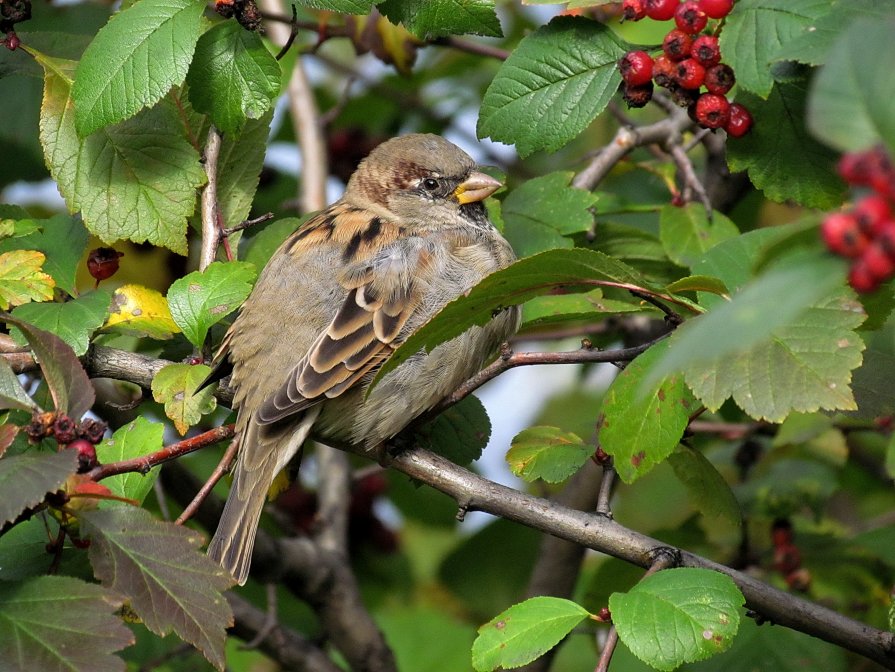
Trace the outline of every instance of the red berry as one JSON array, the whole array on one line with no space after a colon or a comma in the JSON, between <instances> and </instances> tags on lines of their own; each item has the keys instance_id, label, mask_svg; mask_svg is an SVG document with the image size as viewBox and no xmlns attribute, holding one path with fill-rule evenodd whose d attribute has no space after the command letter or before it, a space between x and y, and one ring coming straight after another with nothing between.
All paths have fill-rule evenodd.
<instances>
[{"instance_id":1,"label":"red berry","mask_svg":"<svg viewBox=\"0 0 895 672\"><path fill-rule=\"evenodd\" d=\"M654 60L653 67L653 77L656 84L662 87L668 88L675 85L675 78L676 64L665 54L659 56Z\"/></svg>"},{"instance_id":2,"label":"red berry","mask_svg":"<svg viewBox=\"0 0 895 672\"><path fill-rule=\"evenodd\" d=\"M697 34L705 28L708 18L705 12L700 8L699 3L694 0L688 0L677 7L674 15L675 23L680 30L690 34Z\"/></svg>"},{"instance_id":3,"label":"red berry","mask_svg":"<svg viewBox=\"0 0 895 672\"><path fill-rule=\"evenodd\" d=\"M654 20L663 21L672 19L678 6L678 0L644 0L644 8L647 16Z\"/></svg>"},{"instance_id":4,"label":"red berry","mask_svg":"<svg viewBox=\"0 0 895 672\"><path fill-rule=\"evenodd\" d=\"M856 219L852 213L831 213L826 216L821 226L821 234L824 241L830 251L848 258L858 258L867 246L870 240L860 230Z\"/></svg>"},{"instance_id":5,"label":"red berry","mask_svg":"<svg viewBox=\"0 0 895 672\"><path fill-rule=\"evenodd\" d=\"M848 282L858 293L869 293L877 289L880 283L873 275L870 271L866 263L860 258L851 266L848 276Z\"/></svg>"},{"instance_id":6,"label":"red berry","mask_svg":"<svg viewBox=\"0 0 895 672\"><path fill-rule=\"evenodd\" d=\"M633 51L627 53L619 60L618 65L621 74L626 84L630 86L641 86L651 82L653 74L653 60L645 51Z\"/></svg>"},{"instance_id":7,"label":"red berry","mask_svg":"<svg viewBox=\"0 0 895 672\"><path fill-rule=\"evenodd\" d=\"M76 450L78 454L79 467L78 471L82 473L91 469L97 464L97 457L95 445L84 439L76 439L68 444L66 448L71 448Z\"/></svg>"},{"instance_id":8,"label":"red berry","mask_svg":"<svg viewBox=\"0 0 895 672\"><path fill-rule=\"evenodd\" d=\"M725 129L729 136L737 138L741 137L746 134L751 130L753 123L753 119L751 114L746 107L738 103L732 103L730 106L730 117L725 127Z\"/></svg>"},{"instance_id":9,"label":"red berry","mask_svg":"<svg viewBox=\"0 0 895 672\"><path fill-rule=\"evenodd\" d=\"M700 8L709 18L718 19L726 17L732 9L734 4L734 0L699 0L699 4Z\"/></svg>"},{"instance_id":10,"label":"red berry","mask_svg":"<svg viewBox=\"0 0 895 672\"><path fill-rule=\"evenodd\" d=\"M10 51L14 51L18 48L21 43L20 39L14 31L8 32L5 40L0 41L0 44L4 44Z\"/></svg>"},{"instance_id":11,"label":"red berry","mask_svg":"<svg viewBox=\"0 0 895 672\"><path fill-rule=\"evenodd\" d=\"M882 222L877 226L874 232L877 237L876 239L880 244L882 248L891 258L895 259L895 220L890 219Z\"/></svg>"},{"instance_id":12,"label":"red berry","mask_svg":"<svg viewBox=\"0 0 895 672\"><path fill-rule=\"evenodd\" d=\"M878 281L883 282L895 275L895 261L886 251L880 241L871 241L859 259L863 261L871 275Z\"/></svg>"},{"instance_id":13,"label":"red berry","mask_svg":"<svg viewBox=\"0 0 895 672\"><path fill-rule=\"evenodd\" d=\"M692 37L683 31L675 29L667 34L663 41L663 51L670 60L677 62L685 59L690 56L693 43Z\"/></svg>"},{"instance_id":14,"label":"red berry","mask_svg":"<svg viewBox=\"0 0 895 672\"><path fill-rule=\"evenodd\" d=\"M638 21L645 17L646 13L644 5L644 0L624 0L622 7L623 20Z\"/></svg>"},{"instance_id":15,"label":"red berry","mask_svg":"<svg viewBox=\"0 0 895 672\"><path fill-rule=\"evenodd\" d=\"M100 247L90 251L87 261L88 270L91 276L96 279L97 284L101 281L110 277L116 273L119 267L119 259L124 254L108 247Z\"/></svg>"},{"instance_id":16,"label":"red berry","mask_svg":"<svg viewBox=\"0 0 895 672\"><path fill-rule=\"evenodd\" d=\"M888 200L877 194L869 194L859 201L854 208L853 214L857 221L861 231L869 235L873 235L887 220L891 219L892 213Z\"/></svg>"},{"instance_id":17,"label":"red berry","mask_svg":"<svg viewBox=\"0 0 895 672\"><path fill-rule=\"evenodd\" d=\"M701 87L704 82L706 73L705 68L692 58L688 58L678 63L675 73L675 80L678 85L686 89L697 89Z\"/></svg>"},{"instance_id":18,"label":"red berry","mask_svg":"<svg viewBox=\"0 0 895 672\"><path fill-rule=\"evenodd\" d=\"M720 61L721 57L718 39L717 37L708 35L701 35L693 41L690 51L690 55L702 65L707 68L717 65Z\"/></svg>"},{"instance_id":19,"label":"red berry","mask_svg":"<svg viewBox=\"0 0 895 672\"><path fill-rule=\"evenodd\" d=\"M732 88L735 83L735 78L734 71L727 64L718 64L707 69L705 76L705 86L709 92L720 95L724 95Z\"/></svg>"},{"instance_id":20,"label":"red berry","mask_svg":"<svg viewBox=\"0 0 895 672\"><path fill-rule=\"evenodd\" d=\"M642 108L648 104L652 97L654 87L652 81L649 81L645 84L634 86L626 84L623 89L623 99L629 108Z\"/></svg>"},{"instance_id":21,"label":"red berry","mask_svg":"<svg viewBox=\"0 0 895 672\"><path fill-rule=\"evenodd\" d=\"M715 129L725 127L729 121L730 115L730 104L725 97L717 94L706 93L701 95L697 101L695 112L698 123L704 127Z\"/></svg>"}]
</instances>

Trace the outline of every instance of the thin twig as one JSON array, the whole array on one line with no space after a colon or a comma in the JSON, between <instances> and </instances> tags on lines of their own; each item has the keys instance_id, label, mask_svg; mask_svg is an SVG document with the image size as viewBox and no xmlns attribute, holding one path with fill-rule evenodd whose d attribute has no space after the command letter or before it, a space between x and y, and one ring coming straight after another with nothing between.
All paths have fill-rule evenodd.
<instances>
[{"instance_id":1,"label":"thin twig","mask_svg":"<svg viewBox=\"0 0 895 672\"><path fill-rule=\"evenodd\" d=\"M299 26L297 18L297 10L294 4L291 6L292 12L292 17L290 23L290 32L288 38L274 58L279 62L288 52L295 40Z\"/></svg>"},{"instance_id":2,"label":"thin twig","mask_svg":"<svg viewBox=\"0 0 895 672\"><path fill-rule=\"evenodd\" d=\"M606 641L603 646L600 657L596 666L594 672L607 672L613 655L618 643L618 634L614 625L608 630Z\"/></svg>"},{"instance_id":3,"label":"thin twig","mask_svg":"<svg viewBox=\"0 0 895 672\"><path fill-rule=\"evenodd\" d=\"M509 57L510 52L500 48L474 41L453 36L449 36L435 40L430 43L437 46L448 47L471 54L505 61Z\"/></svg>"},{"instance_id":4,"label":"thin twig","mask_svg":"<svg viewBox=\"0 0 895 672\"><path fill-rule=\"evenodd\" d=\"M680 142L676 138L675 141L668 144L667 149L681 177L684 193L684 201L692 201L692 195L694 192L706 211L707 218L711 221L713 212L711 202L704 186L698 177L692 162Z\"/></svg>"},{"instance_id":5,"label":"thin twig","mask_svg":"<svg viewBox=\"0 0 895 672\"><path fill-rule=\"evenodd\" d=\"M221 478L230 471L238 450L239 442L237 438L230 442L226 451L210 476L190 503L176 520L174 524L182 525L192 517Z\"/></svg>"},{"instance_id":6,"label":"thin twig","mask_svg":"<svg viewBox=\"0 0 895 672\"><path fill-rule=\"evenodd\" d=\"M265 584L267 607L265 614L265 618L254 638L244 644L240 648L244 650L251 650L259 647L267 638L279 624L278 621L278 612L277 583L269 582Z\"/></svg>"},{"instance_id":7,"label":"thin twig","mask_svg":"<svg viewBox=\"0 0 895 672\"><path fill-rule=\"evenodd\" d=\"M226 237L236 232L252 227L270 220L274 218L274 213L269 212L254 218L245 220L231 227L224 228L222 231L222 235Z\"/></svg>"},{"instance_id":8,"label":"thin twig","mask_svg":"<svg viewBox=\"0 0 895 672\"><path fill-rule=\"evenodd\" d=\"M202 193L201 204L202 240L199 263L199 270L204 270L215 260L218 246L220 242L221 230L219 224L219 214L217 193L218 171L218 166L222 141L222 136L212 124L208 131L204 154L204 167L207 177L207 183Z\"/></svg>"},{"instance_id":9,"label":"thin twig","mask_svg":"<svg viewBox=\"0 0 895 672\"><path fill-rule=\"evenodd\" d=\"M612 518L611 503L611 498L615 480L616 473L610 457L602 463L603 471L599 488L599 493L596 508L596 512L601 515Z\"/></svg>"}]
</instances>

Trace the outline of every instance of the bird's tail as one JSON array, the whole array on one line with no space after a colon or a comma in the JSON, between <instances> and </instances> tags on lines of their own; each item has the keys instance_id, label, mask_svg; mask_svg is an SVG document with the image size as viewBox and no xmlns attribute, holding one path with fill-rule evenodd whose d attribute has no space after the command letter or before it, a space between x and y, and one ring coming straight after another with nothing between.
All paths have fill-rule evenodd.
<instances>
[{"instance_id":1,"label":"bird's tail","mask_svg":"<svg viewBox=\"0 0 895 672\"><path fill-rule=\"evenodd\" d=\"M216 531L208 547L207 555L229 572L240 585L244 585L248 577L257 528L270 486L276 476L296 454L307 437L319 411L319 407L314 407L286 431L275 436L263 437L261 428L251 419L241 440L240 453L234 472L233 483Z\"/></svg>"}]
</instances>

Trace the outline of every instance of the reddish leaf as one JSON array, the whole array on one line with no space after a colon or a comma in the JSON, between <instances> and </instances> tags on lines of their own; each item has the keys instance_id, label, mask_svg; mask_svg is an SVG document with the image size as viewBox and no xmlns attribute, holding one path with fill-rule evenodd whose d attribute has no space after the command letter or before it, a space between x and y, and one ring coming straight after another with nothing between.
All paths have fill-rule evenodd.
<instances>
[{"instance_id":1,"label":"reddish leaf","mask_svg":"<svg viewBox=\"0 0 895 672\"><path fill-rule=\"evenodd\" d=\"M14 519L23 511L41 502L47 493L57 490L78 467L78 456L75 450L64 450L56 453L33 451L0 459L0 491L3 495L0 499L0 526Z\"/></svg>"}]
</instances>

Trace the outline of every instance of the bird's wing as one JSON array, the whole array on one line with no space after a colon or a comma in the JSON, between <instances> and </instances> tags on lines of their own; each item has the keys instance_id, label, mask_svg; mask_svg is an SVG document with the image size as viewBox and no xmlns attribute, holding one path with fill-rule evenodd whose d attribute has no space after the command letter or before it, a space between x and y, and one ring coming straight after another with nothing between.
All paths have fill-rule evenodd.
<instances>
[{"instance_id":1,"label":"bird's wing","mask_svg":"<svg viewBox=\"0 0 895 672\"><path fill-rule=\"evenodd\" d=\"M369 372L386 359L402 340L402 331L410 318L422 303L423 292L432 262L432 252L418 239L403 238L400 242L387 245L369 259L349 264L339 281L346 292L345 298L332 320L312 345L304 358L290 373L285 383L262 404L254 418L261 424L270 424L303 410L323 399L337 397L356 384Z\"/></svg>"}]
</instances>

